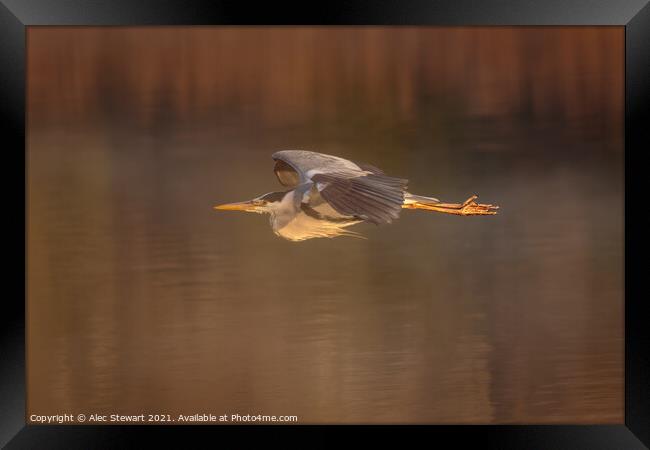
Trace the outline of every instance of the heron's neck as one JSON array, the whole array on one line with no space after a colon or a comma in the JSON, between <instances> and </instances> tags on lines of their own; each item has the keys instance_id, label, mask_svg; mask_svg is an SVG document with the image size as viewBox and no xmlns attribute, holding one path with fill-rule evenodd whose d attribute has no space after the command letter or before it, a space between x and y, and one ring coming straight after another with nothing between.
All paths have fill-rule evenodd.
<instances>
[{"instance_id":1,"label":"heron's neck","mask_svg":"<svg viewBox=\"0 0 650 450\"><path fill-rule=\"evenodd\" d=\"M287 225L295 217L297 213L295 197L295 190L293 191L289 191L277 205L274 205L270 212L270 222L273 229L275 231Z\"/></svg>"}]
</instances>

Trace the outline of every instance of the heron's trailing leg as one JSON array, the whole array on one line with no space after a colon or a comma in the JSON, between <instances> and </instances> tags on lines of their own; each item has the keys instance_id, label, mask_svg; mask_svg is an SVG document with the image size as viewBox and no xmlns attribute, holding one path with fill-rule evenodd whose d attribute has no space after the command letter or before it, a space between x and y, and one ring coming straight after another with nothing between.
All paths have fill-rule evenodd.
<instances>
[{"instance_id":1,"label":"heron's trailing leg","mask_svg":"<svg viewBox=\"0 0 650 450\"><path fill-rule=\"evenodd\" d=\"M418 209L465 216L472 215L493 215L497 214L496 210L500 207L490 204L477 204L474 200L478 197L474 195L461 204L457 203L449 203L435 202L419 201L411 203L406 203L401 207L408 209Z\"/></svg>"}]
</instances>

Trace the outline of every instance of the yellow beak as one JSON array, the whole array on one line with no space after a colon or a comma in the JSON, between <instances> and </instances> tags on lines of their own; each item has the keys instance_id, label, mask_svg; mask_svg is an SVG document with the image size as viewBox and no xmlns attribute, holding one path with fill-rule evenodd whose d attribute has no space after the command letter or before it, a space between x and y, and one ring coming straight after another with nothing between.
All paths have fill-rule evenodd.
<instances>
[{"instance_id":1,"label":"yellow beak","mask_svg":"<svg viewBox=\"0 0 650 450\"><path fill-rule=\"evenodd\" d=\"M239 202L219 205L212 207L216 210L244 211L252 211L254 208L254 204L250 201L246 201L242 202Z\"/></svg>"}]
</instances>

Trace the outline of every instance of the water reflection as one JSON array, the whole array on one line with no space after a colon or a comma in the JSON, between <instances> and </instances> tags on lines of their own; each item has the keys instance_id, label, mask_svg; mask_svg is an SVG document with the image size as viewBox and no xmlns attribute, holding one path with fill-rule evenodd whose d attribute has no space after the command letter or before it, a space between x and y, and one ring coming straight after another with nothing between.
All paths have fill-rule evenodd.
<instances>
[{"instance_id":1,"label":"water reflection","mask_svg":"<svg viewBox=\"0 0 650 450\"><path fill-rule=\"evenodd\" d=\"M52 415L64 409L105 413L229 413L297 414L302 422L424 422L428 423L621 422L623 417L623 274L622 31L616 28L575 28L431 29L427 28L129 29L30 29L28 39L28 411ZM504 212L487 220L412 212L391 226L357 225L367 239L313 239L297 245L268 233L266 218L239 214L215 215L212 205L268 191L276 181L270 169L272 151L285 148L308 148L374 164L392 174L408 176L414 191L459 200L477 191L483 199L496 199Z\"/></svg>"}]
</instances>

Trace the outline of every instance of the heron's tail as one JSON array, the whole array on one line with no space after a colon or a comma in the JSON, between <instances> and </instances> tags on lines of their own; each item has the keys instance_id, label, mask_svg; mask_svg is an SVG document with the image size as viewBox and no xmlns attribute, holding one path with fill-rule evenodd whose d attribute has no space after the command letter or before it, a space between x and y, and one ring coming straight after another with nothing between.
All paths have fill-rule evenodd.
<instances>
[{"instance_id":1,"label":"heron's tail","mask_svg":"<svg viewBox=\"0 0 650 450\"><path fill-rule=\"evenodd\" d=\"M474 201L477 197L475 194L462 203L442 203L436 198L421 196L408 193L405 193L404 202L401 208L410 209L417 209L459 215L496 215L496 210L500 207L490 204L478 204Z\"/></svg>"}]
</instances>

